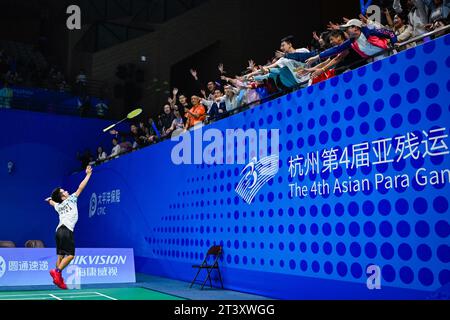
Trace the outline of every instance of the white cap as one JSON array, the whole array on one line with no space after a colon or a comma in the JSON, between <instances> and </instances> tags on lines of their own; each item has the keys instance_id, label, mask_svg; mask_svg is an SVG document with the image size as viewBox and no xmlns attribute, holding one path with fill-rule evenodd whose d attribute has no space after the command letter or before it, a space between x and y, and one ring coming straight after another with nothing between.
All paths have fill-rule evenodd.
<instances>
[{"instance_id":1,"label":"white cap","mask_svg":"<svg viewBox=\"0 0 450 320\"><path fill-rule=\"evenodd\" d=\"M361 28L363 25L363 24L360 20L356 19L353 19L349 20L346 24L339 26L342 28L346 28L354 26Z\"/></svg>"}]
</instances>

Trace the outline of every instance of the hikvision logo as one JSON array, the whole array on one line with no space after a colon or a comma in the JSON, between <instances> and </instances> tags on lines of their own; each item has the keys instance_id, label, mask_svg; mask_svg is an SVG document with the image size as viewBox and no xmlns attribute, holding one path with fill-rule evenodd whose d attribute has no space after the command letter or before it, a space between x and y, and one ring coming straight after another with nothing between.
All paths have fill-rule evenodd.
<instances>
[{"instance_id":1,"label":"hikvision logo","mask_svg":"<svg viewBox=\"0 0 450 320\"><path fill-rule=\"evenodd\" d=\"M5 274L6 270L6 262L2 256L0 256L0 278Z\"/></svg>"},{"instance_id":2,"label":"hikvision logo","mask_svg":"<svg viewBox=\"0 0 450 320\"><path fill-rule=\"evenodd\" d=\"M74 260L73 260L71 264L76 265L120 265L120 264L124 265L126 262L127 256L119 256L117 255L109 256L103 255L105 256L76 256Z\"/></svg>"}]
</instances>

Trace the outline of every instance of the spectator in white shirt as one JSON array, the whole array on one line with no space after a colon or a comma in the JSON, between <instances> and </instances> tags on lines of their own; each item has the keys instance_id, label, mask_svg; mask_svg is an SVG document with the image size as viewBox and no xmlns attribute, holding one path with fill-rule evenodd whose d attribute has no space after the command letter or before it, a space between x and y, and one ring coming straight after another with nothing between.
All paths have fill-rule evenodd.
<instances>
[{"instance_id":1,"label":"spectator in white shirt","mask_svg":"<svg viewBox=\"0 0 450 320\"><path fill-rule=\"evenodd\" d=\"M113 158L121 154L122 150L121 149L121 145L120 147L119 142L117 138L113 138L112 141L113 146L112 151L110 157L111 158Z\"/></svg>"},{"instance_id":2,"label":"spectator in white shirt","mask_svg":"<svg viewBox=\"0 0 450 320\"><path fill-rule=\"evenodd\" d=\"M100 145L97 150L97 159L95 159L99 162L103 161L107 159L107 155L106 152L104 152L102 147Z\"/></svg>"},{"instance_id":3,"label":"spectator in white shirt","mask_svg":"<svg viewBox=\"0 0 450 320\"><path fill-rule=\"evenodd\" d=\"M428 23L428 10L423 1L424 0L407 0L407 4L408 10L405 11L410 13L408 14L409 22L413 28L413 36L415 37L427 33L427 31L425 27ZM404 11L401 5L400 0L394 0L393 5L393 9L398 13L403 13Z\"/></svg>"}]
</instances>

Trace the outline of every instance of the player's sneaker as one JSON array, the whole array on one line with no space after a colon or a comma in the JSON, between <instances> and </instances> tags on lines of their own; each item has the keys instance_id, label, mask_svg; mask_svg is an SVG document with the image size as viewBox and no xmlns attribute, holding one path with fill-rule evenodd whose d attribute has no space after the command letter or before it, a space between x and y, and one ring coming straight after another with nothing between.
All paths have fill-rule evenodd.
<instances>
[{"instance_id":1,"label":"player's sneaker","mask_svg":"<svg viewBox=\"0 0 450 320\"><path fill-rule=\"evenodd\" d=\"M56 272L56 276L54 281L55 285L56 285L61 289L66 290L68 289L61 274L61 272Z\"/></svg>"},{"instance_id":2,"label":"player's sneaker","mask_svg":"<svg viewBox=\"0 0 450 320\"><path fill-rule=\"evenodd\" d=\"M50 270L49 274L50 272L50 274L53 279L53 282L56 286L56 280L58 276L58 271L57 273L56 269L51 269L53 270Z\"/></svg>"}]
</instances>

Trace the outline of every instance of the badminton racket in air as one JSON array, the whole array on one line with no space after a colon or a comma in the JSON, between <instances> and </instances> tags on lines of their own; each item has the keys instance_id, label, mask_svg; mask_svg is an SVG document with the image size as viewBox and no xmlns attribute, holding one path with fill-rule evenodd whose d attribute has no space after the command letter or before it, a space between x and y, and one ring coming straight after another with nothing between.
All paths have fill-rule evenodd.
<instances>
[{"instance_id":1,"label":"badminton racket in air","mask_svg":"<svg viewBox=\"0 0 450 320\"><path fill-rule=\"evenodd\" d=\"M134 110L127 115L127 117L120 121L104 129L103 132L107 132L109 131L121 123L127 120L129 120L137 117L144 111L141 109L137 109L135 110Z\"/></svg>"}]
</instances>

